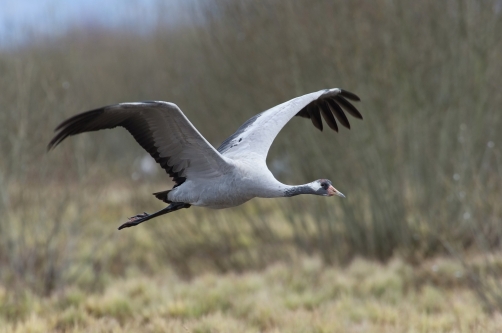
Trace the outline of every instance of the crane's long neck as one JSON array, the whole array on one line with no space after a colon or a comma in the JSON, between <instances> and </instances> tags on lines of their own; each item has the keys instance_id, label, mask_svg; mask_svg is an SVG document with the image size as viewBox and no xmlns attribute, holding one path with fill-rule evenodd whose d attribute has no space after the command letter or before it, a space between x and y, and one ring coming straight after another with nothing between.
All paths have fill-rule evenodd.
<instances>
[{"instance_id":1,"label":"crane's long neck","mask_svg":"<svg viewBox=\"0 0 502 333\"><path fill-rule=\"evenodd\" d=\"M269 184L268 189L261 192L258 197L268 198L281 197L290 197L302 194L316 194L316 190L313 188L312 183L290 186L292 185L286 185L277 181L273 184Z\"/></svg>"},{"instance_id":2,"label":"crane's long neck","mask_svg":"<svg viewBox=\"0 0 502 333\"><path fill-rule=\"evenodd\" d=\"M302 194L316 194L316 192L310 184L305 184L303 185L289 186L283 191L284 195L282 196L286 197L290 197Z\"/></svg>"}]
</instances>

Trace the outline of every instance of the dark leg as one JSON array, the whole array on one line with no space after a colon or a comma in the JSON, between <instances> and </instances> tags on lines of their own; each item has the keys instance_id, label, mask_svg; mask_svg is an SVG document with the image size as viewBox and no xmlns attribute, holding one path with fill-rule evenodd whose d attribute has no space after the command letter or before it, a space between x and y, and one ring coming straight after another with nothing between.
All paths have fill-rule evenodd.
<instances>
[{"instance_id":1,"label":"dark leg","mask_svg":"<svg viewBox=\"0 0 502 333\"><path fill-rule=\"evenodd\" d=\"M135 226L146 221L156 217L162 215L178 210L184 208L188 208L192 205L184 203L171 203L169 206L161 210L151 214L145 213L134 216L129 218L128 222L121 225L118 229L119 230L130 227Z\"/></svg>"}]
</instances>

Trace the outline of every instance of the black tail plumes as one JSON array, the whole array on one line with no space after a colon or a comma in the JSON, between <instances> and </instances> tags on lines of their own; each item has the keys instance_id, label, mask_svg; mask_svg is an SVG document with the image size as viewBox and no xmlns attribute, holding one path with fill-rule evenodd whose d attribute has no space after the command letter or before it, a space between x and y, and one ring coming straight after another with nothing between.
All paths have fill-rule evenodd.
<instances>
[{"instance_id":1,"label":"black tail plumes","mask_svg":"<svg viewBox=\"0 0 502 333\"><path fill-rule=\"evenodd\" d=\"M168 200L168 195L171 190L165 190L167 191L163 191L154 193L152 194L158 199L166 203L170 203L172 202Z\"/></svg>"}]
</instances>

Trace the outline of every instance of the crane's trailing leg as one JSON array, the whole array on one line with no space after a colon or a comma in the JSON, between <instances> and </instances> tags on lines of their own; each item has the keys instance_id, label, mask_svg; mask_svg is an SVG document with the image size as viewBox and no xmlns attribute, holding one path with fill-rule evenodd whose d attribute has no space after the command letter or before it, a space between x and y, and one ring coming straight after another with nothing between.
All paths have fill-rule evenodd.
<instances>
[{"instance_id":1,"label":"crane's trailing leg","mask_svg":"<svg viewBox=\"0 0 502 333\"><path fill-rule=\"evenodd\" d=\"M125 228L132 227L151 219L156 217L162 215L185 208L188 208L192 205L184 203L178 203L172 203L167 207L161 210L151 214L146 213L140 214L134 216L129 218L128 222L121 225L118 230Z\"/></svg>"}]
</instances>

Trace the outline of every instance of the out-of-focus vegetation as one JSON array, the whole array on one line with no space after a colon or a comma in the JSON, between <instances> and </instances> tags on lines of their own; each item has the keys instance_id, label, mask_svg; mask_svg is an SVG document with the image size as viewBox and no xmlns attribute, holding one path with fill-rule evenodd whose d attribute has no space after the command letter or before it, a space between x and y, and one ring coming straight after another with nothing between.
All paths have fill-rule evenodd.
<instances>
[{"instance_id":1,"label":"out-of-focus vegetation","mask_svg":"<svg viewBox=\"0 0 502 333\"><path fill-rule=\"evenodd\" d=\"M386 261L395 256L412 266L436 255L451 255L462 263L468 286L473 288L485 309L492 312L502 307L502 290L499 286L500 267L496 265L477 266L465 259L466 253L488 253L499 249L502 232L502 110L502 61L502 17L498 1L302 1L241 1L219 0L196 5L194 24L166 29L162 23L148 36L133 32L75 31L55 40L42 39L32 45L0 53L0 245L1 283L8 296L21 300L27 293L54 294L74 287L89 293L112 289L110 282L129 275L156 275L169 265L182 277L192 278L204 272L237 272L263 268L274 262L292 262L305 255L319 256L324 264L347 264L356 256ZM267 163L281 181L296 184L327 177L348 199L330 199L306 196L273 200L255 200L232 210L214 211L193 208L150 221L144 225L119 232L115 228L133 214L163 207L150 193L171 187L166 174L143 174L139 168L144 152L123 129L70 138L49 155L44 152L54 127L66 117L85 110L116 102L155 99L175 102L215 147L250 116L298 95L330 87L342 87L362 97L359 108L366 119L352 122L352 130L341 129L339 134L318 132L306 119L294 119L276 139ZM2 312L1 320L18 320L18 310Z\"/></svg>"},{"instance_id":2,"label":"out-of-focus vegetation","mask_svg":"<svg viewBox=\"0 0 502 333\"><path fill-rule=\"evenodd\" d=\"M14 303L5 290L0 289L0 301L5 302L0 313L5 318L11 316L19 320L2 322L2 332L160 332L167 333L196 332L254 332L328 332L332 333L381 332L500 332L502 318L501 314L489 315L484 313L475 297L465 286L462 267L449 260L433 260L414 267L399 260L391 260L386 266L357 258L346 268L325 267L319 258L308 258L293 266L282 263L273 264L260 272L247 272L243 274L205 274L187 282L166 269L152 276L130 274L126 279L116 279L99 292L86 292L74 286L49 298L42 298L27 291ZM427 283L417 289L417 285L429 279L445 283L434 285Z\"/></svg>"}]
</instances>

